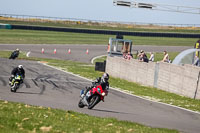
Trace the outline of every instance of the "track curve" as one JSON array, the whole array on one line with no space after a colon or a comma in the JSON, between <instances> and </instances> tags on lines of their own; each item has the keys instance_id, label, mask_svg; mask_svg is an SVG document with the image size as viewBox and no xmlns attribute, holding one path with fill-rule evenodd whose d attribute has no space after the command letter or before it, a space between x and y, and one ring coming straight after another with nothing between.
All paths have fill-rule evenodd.
<instances>
[{"instance_id":1,"label":"track curve","mask_svg":"<svg viewBox=\"0 0 200 133\"><path fill-rule=\"evenodd\" d=\"M96 116L105 117L113 117L117 118L121 120L126 120L141 123L149 126L156 127L164 128L177 129L180 131L192 133L198 133L200 130L200 114L195 113L180 109L149 101L125 94L114 90L110 90L109 95L105 98L105 102L99 103L93 110L83 109L78 108L79 95L80 89L86 86L90 86L90 81L75 76L55 69L41 64L33 61L13 60L4 59L0 58L0 70L1 76L0 81L0 99L11 101L20 102L28 104L62 109L67 110L73 110L79 112L85 113ZM21 64L25 66L26 74L26 78L23 86L15 93L10 92L7 82L10 75L10 70L16 65Z\"/></svg>"}]
</instances>

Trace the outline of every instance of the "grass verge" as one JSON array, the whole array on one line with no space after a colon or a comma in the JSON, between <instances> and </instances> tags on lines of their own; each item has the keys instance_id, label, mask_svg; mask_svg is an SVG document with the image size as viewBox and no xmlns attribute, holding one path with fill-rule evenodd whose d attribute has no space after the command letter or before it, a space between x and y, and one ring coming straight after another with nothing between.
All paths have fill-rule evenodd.
<instances>
[{"instance_id":1,"label":"grass verge","mask_svg":"<svg viewBox=\"0 0 200 133\"><path fill-rule=\"evenodd\" d=\"M12 133L26 133L30 132L37 133L49 132L58 133L83 133L81 132L88 133L118 133L122 132L131 133L158 133L176 133L179 131L173 130L147 127L140 124L124 121L119 121L113 118L105 118L95 117L75 112L71 111L67 111L56 109L33 106L24 104L16 103L5 101L0 100L0 111L1 109L0 118L0 132L5 133L3 132Z\"/></svg>"},{"instance_id":2,"label":"grass verge","mask_svg":"<svg viewBox=\"0 0 200 133\"><path fill-rule=\"evenodd\" d=\"M94 34L74 33L64 32L44 31L24 30L14 30L0 29L0 44L103 44L107 45L108 43L109 37L116 37L113 35L108 35ZM128 39L133 41L133 45L147 45L168 46L193 46L197 40L198 39L188 38L177 38L157 37L150 37L124 36L125 39Z\"/></svg>"},{"instance_id":3,"label":"grass verge","mask_svg":"<svg viewBox=\"0 0 200 133\"><path fill-rule=\"evenodd\" d=\"M148 99L165 103L177 106L195 111L196 111L200 112L200 100L196 100L191 98L186 97L167 92L156 88L142 86L139 84L116 78L111 77L109 81L111 86L116 88L120 88L123 90L129 91L131 93ZM66 71L72 72L73 73L93 80L98 77L102 75L102 72L95 71L93 66L83 63L75 62L67 60L44 59L36 58L27 58L25 55L21 54L19 58L20 59L35 60L40 61L44 61L48 62L48 65L54 66ZM0 57L4 57L8 59L10 52L6 51L1 51L0 53Z\"/></svg>"}]
</instances>

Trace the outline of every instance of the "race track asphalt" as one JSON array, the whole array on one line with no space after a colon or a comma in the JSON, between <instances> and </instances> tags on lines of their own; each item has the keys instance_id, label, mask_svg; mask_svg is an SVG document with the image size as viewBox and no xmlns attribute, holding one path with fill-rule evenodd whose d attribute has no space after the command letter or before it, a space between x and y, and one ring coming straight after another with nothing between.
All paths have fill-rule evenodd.
<instances>
[{"instance_id":1,"label":"race track asphalt","mask_svg":"<svg viewBox=\"0 0 200 133\"><path fill-rule=\"evenodd\" d=\"M70 60L88 63L92 62L90 61L96 56L105 55L108 53L106 52L107 46L105 45L89 45L85 44L79 45L72 45L50 44L46 44L38 45L40 44L35 45L25 44L0 44L0 50L10 50L12 51L19 47L20 51L24 51L26 52L31 51L30 56L36 57L47 58L59 59L66 60ZM180 52L186 49L193 48L189 46L145 46L133 45L132 49L134 53L135 52L138 50L138 51L143 50L146 52L162 52L165 50L169 52ZM70 49L71 50L71 54L68 54L68 50ZM86 54L86 51L88 48L89 54ZM42 54L42 47L44 50L44 54ZM56 49L56 54L54 54L54 49Z\"/></svg>"},{"instance_id":2,"label":"race track asphalt","mask_svg":"<svg viewBox=\"0 0 200 133\"><path fill-rule=\"evenodd\" d=\"M78 108L79 94L81 89L92 84L88 80L78 77L53 68L49 67L37 62L32 61L14 60L4 59L0 58L0 99L5 100L25 103L28 104L62 109L67 110L71 110L92 115L96 116L105 117L114 117L120 120L126 120L143 124L154 127L167 128L172 129L176 129L182 132L193 133L199 133L200 129L200 114L182 109L146 100L133 96L111 89L108 96L105 98L105 102L100 102L93 110L89 110L86 108L82 109ZM8 79L10 75L12 68L20 64L24 65L26 72L26 77L24 83L19 90L15 93L10 92L8 84ZM86 56L89 61L93 57L89 58ZM0 46L0 47L2 51L2 46ZM94 55L98 55L97 53Z\"/></svg>"}]
</instances>

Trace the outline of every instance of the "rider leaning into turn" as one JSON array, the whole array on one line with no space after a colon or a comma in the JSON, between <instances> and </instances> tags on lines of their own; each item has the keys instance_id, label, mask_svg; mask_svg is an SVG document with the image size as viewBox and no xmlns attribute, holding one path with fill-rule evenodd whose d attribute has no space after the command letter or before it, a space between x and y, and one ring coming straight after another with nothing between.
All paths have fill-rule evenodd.
<instances>
[{"instance_id":1,"label":"rider leaning into turn","mask_svg":"<svg viewBox=\"0 0 200 133\"><path fill-rule=\"evenodd\" d=\"M10 57L8 58L10 59L14 59L18 57L20 52L18 48L16 50L12 52Z\"/></svg>"},{"instance_id":2,"label":"rider leaning into turn","mask_svg":"<svg viewBox=\"0 0 200 133\"><path fill-rule=\"evenodd\" d=\"M109 81L108 83L109 78L109 74L107 73L105 73L102 75L103 76L98 78L94 81L96 82L93 82L92 86L87 88L86 89L84 93L85 96L89 90L90 91L92 88L98 86L96 85L101 85L103 90L106 90L104 89L108 90L109 88Z\"/></svg>"},{"instance_id":3,"label":"rider leaning into turn","mask_svg":"<svg viewBox=\"0 0 200 133\"><path fill-rule=\"evenodd\" d=\"M10 82L9 82L11 85L12 81L16 75L21 75L24 80L25 76L25 70L24 70L22 65L18 65L18 67L15 67L11 72L11 77L9 79ZM22 80L22 82L23 82L23 81Z\"/></svg>"}]
</instances>

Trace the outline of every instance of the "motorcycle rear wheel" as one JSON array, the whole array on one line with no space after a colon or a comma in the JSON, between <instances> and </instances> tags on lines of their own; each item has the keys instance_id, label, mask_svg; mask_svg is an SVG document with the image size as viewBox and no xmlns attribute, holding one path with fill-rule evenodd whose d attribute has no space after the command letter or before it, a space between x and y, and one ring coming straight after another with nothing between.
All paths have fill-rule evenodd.
<instances>
[{"instance_id":1,"label":"motorcycle rear wheel","mask_svg":"<svg viewBox=\"0 0 200 133\"><path fill-rule=\"evenodd\" d=\"M93 95L90 99L88 103L89 103L88 109L92 109L94 106L100 102L100 96L98 95Z\"/></svg>"}]
</instances>

